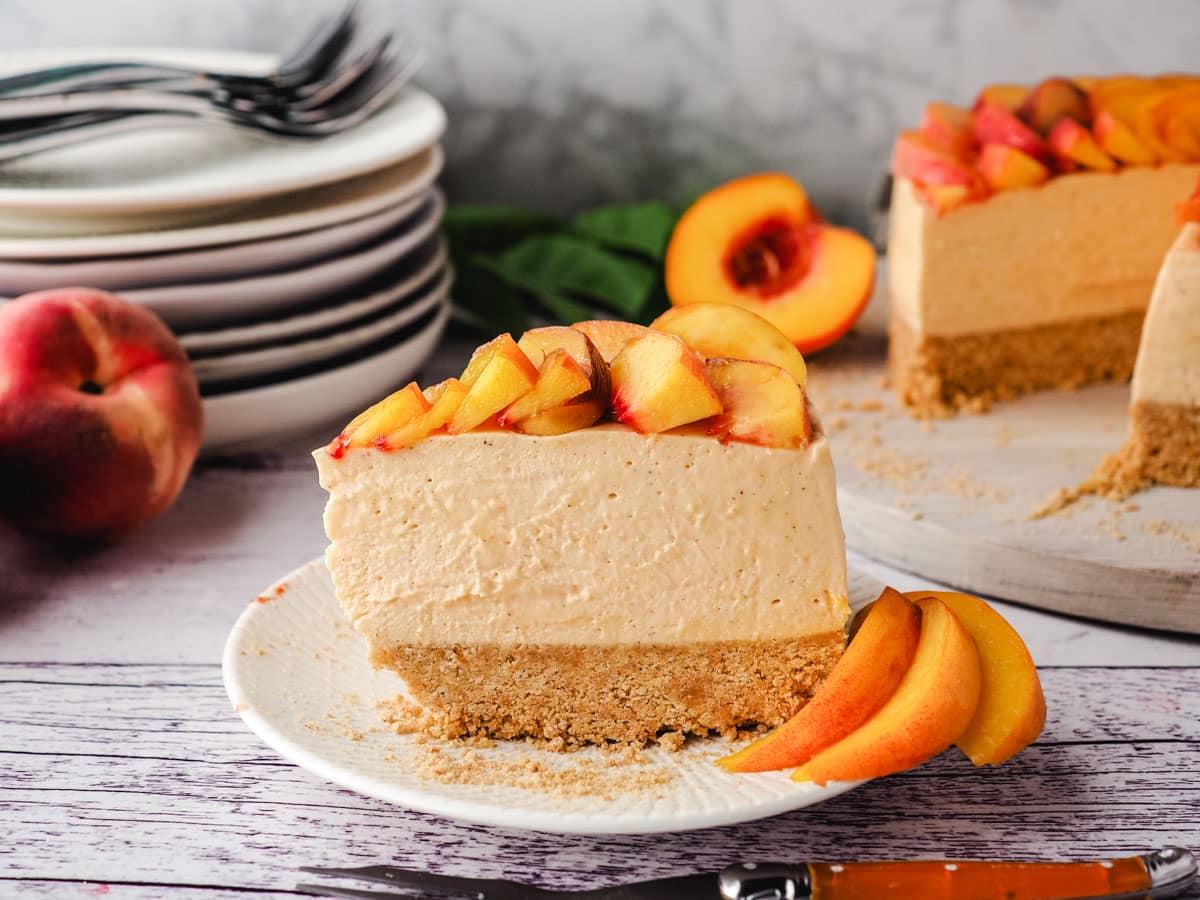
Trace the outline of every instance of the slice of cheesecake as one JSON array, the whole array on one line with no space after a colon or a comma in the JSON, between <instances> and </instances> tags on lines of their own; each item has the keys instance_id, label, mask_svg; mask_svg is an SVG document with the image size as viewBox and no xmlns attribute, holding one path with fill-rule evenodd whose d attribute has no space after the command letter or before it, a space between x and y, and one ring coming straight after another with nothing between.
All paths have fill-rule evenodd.
<instances>
[{"instance_id":1,"label":"slice of cheesecake","mask_svg":"<svg viewBox=\"0 0 1200 900\"><path fill-rule=\"evenodd\" d=\"M590 322L574 334L595 334L610 358L602 358L589 338L576 345L565 329L538 329L515 343L503 336L480 350L456 385L423 394L411 385L404 398L364 414L328 447L314 452L322 484L330 493L324 523L331 542L325 557L341 606L366 641L373 664L396 671L426 713L424 728L437 736L535 737L564 744L650 741L665 734L727 732L743 726L780 724L801 707L841 655L848 610L844 545L829 447L795 376L770 362L702 358L674 335ZM598 383L611 379L611 402L587 416L563 412L579 405L586 379L555 395L546 382L565 383L555 341ZM425 434L405 423L429 416L448 392L459 392L458 410ZM455 419L478 423L455 433Z\"/></svg>"},{"instance_id":2,"label":"slice of cheesecake","mask_svg":"<svg viewBox=\"0 0 1200 900\"><path fill-rule=\"evenodd\" d=\"M1187 222L1162 263L1145 321L1132 385L1128 452L1136 457L1143 475L1150 481L1168 485L1200 487L1200 222Z\"/></svg>"},{"instance_id":3,"label":"slice of cheesecake","mask_svg":"<svg viewBox=\"0 0 1200 900\"><path fill-rule=\"evenodd\" d=\"M985 89L970 110L930 103L919 130L901 133L895 148L888 256L891 305L889 364L895 389L910 413L923 418L985 409L990 403L1037 390L1071 388L1096 381L1128 379L1132 373L1145 312L1162 258L1175 236L1174 205L1193 186L1200 171L1200 145L1172 126L1183 112L1200 106L1200 79L1172 75L1164 78L1048 79L1033 89L1003 85Z\"/></svg>"}]
</instances>

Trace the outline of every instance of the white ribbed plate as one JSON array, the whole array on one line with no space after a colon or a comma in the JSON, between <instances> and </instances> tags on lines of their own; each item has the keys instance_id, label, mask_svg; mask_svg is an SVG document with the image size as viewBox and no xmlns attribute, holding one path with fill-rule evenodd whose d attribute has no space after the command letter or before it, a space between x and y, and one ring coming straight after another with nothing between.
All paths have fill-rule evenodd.
<instances>
[{"instance_id":1,"label":"white ribbed plate","mask_svg":"<svg viewBox=\"0 0 1200 900\"><path fill-rule=\"evenodd\" d=\"M711 827L758 819L818 803L856 787L862 782L833 783L825 787L791 782L786 772L735 776L714 765L714 760L733 749L722 741L691 741L678 753L648 748L635 762L622 764L638 774L626 779L605 765L613 758L597 749L562 755L506 741L470 753L501 765L534 761L551 769L585 769L609 779L607 789L585 796L565 797L551 790L476 783L448 784L418 774L417 757L430 751L411 736L393 734L382 725L374 705L403 693L403 683L390 672L371 669L362 640L344 620L322 559L317 559L291 573L249 604L228 638L223 659L224 681L231 700L248 727L285 758L323 778L360 793L422 812L493 826L579 834L656 833ZM856 610L877 597L882 586L869 575L850 570L850 602ZM654 788L628 787L651 774L655 776ZM460 751L447 743L440 752L452 757Z\"/></svg>"}]
</instances>

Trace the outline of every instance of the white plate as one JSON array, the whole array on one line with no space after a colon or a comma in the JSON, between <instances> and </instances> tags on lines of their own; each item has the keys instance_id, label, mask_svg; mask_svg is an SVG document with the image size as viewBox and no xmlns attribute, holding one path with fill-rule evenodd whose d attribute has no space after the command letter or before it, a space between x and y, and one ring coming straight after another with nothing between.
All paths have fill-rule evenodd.
<instances>
[{"instance_id":1,"label":"white plate","mask_svg":"<svg viewBox=\"0 0 1200 900\"><path fill-rule=\"evenodd\" d=\"M355 246L368 243L396 226L418 209L424 196L408 198L400 204L346 223L286 236L205 249L138 256L35 262L0 260L0 294L11 296L67 285L85 285L117 291L220 278L228 279L295 266L314 259L330 257Z\"/></svg>"},{"instance_id":2,"label":"white plate","mask_svg":"<svg viewBox=\"0 0 1200 900\"><path fill-rule=\"evenodd\" d=\"M204 427L202 448L204 452L241 450L256 447L277 447L283 440L335 422L340 426L352 415L406 382L425 364L437 345L449 316L448 304L426 328L408 339L376 354L337 368L264 386L204 398Z\"/></svg>"},{"instance_id":3,"label":"white plate","mask_svg":"<svg viewBox=\"0 0 1200 900\"><path fill-rule=\"evenodd\" d=\"M394 310L348 329L324 336L296 342L192 360L192 367L201 386L238 379L256 378L316 364L368 346L418 319L446 300L452 281L452 272L447 268L439 280L423 295L407 301Z\"/></svg>"},{"instance_id":4,"label":"white plate","mask_svg":"<svg viewBox=\"0 0 1200 900\"><path fill-rule=\"evenodd\" d=\"M325 184L371 172L396 163L436 143L444 130L446 119L441 105L426 93L410 86L386 107L355 128L317 140L289 140L235 127L180 123L82 143L9 163L0 169L0 207L11 214L16 211L68 213L73 216L201 207L243 201ZM54 51L3 54L3 69L12 71L37 66L112 59L142 59L228 71L267 73L276 65L274 56L250 53L131 49Z\"/></svg>"},{"instance_id":5,"label":"white plate","mask_svg":"<svg viewBox=\"0 0 1200 900\"><path fill-rule=\"evenodd\" d=\"M183 330L269 317L282 311L293 310L325 296L332 295L373 277L427 239L438 228L444 208L443 196L435 188L424 208L408 229L384 238L353 252L307 266L229 281L204 282L121 292L124 299L149 307L174 329Z\"/></svg>"},{"instance_id":6,"label":"white plate","mask_svg":"<svg viewBox=\"0 0 1200 900\"><path fill-rule=\"evenodd\" d=\"M76 259L88 257L121 257L251 241L335 226L400 204L426 191L440 172L444 159L440 146L434 146L400 163L377 172L292 195L277 196L238 207L237 217L200 227L159 230L132 230L120 233L77 233L67 236L30 237L17 222L17 237L0 235L0 258L18 260L41 259Z\"/></svg>"},{"instance_id":7,"label":"white plate","mask_svg":"<svg viewBox=\"0 0 1200 900\"><path fill-rule=\"evenodd\" d=\"M297 314L283 319L208 331L199 331L176 335L186 351L197 356L231 352L255 346L278 343L329 330L371 315L397 303L403 298L432 279L434 275L445 267L447 259L446 243L440 237L427 245L431 252L425 253L426 247L418 248L399 262L394 270L385 271L373 284L388 278L387 286L362 296L346 300L330 299L327 305L315 311Z\"/></svg>"},{"instance_id":8,"label":"white plate","mask_svg":"<svg viewBox=\"0 0 1200 900\"><path fill-rule=\"evenodd\" d=\"M615 780L612 792L565 799L552 793L505 785L447 784L421 777L417 758L429 751L411 735L396 735L382 726L374 705L403 693L403 683L387 670L373 670L361 639L344 619L322 559L300 568L261 594L268 602L250 602L226 642L223 665L226 688L236 710L255 733L287 759L321 777L362 794L427 813L499 827L582 834L653 833L688 830L749 821L822 802L857 786L860 782L833 783L823 787L792 782L786 772L734 776L713 763L731 749L721 741L691 741L675 754L655 748L644 751L636 766L639 781L654 774L665 781L653 789L632 790ZM498 742L494 748L472 752L520 766L532 759L552 769L604 765L609 756L594 748L565 755L536 750L520 742ZM850 600L856 609L876 598L882 586L864 573L850 571ZM448 758L457 751L450 744L441 745Z\"/></svg>"}]
</instances>

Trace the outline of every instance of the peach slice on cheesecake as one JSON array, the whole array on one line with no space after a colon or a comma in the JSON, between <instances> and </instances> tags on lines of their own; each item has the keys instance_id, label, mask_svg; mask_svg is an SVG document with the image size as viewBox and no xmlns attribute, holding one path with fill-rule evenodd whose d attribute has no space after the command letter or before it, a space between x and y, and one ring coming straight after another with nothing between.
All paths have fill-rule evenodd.
<instances>
[{"instance_id":1,"label":"peach slice on cheesecake","mask_svg":"<svg viewBox=\"0 0 1200 900\"><path fill-rule=\"evenodd\" d=\"M1087 128L1072 118L1063 118L1052 127L1047 137L1047 141L1053 153L1061 160L1093 170L1110 172L1116 170L1118 164L1100 146Z\"/></svg>"},{"instance_id":2,"label":"peach slice on cheesecake","mask_svg":"<svg viewBox=\"0 0 1200 900\"><path fill-rule=\"evenodd\" d=\"M354 418L329 445L329 453L336 457L340 456L348 449L372 446L378 438L410 422L430 409L430 404L416 382L411 382L373 405Z\"/></svg>"},{"instance_id":3,"label":"peach slice on cheesecake","mask_svg":"<svg viewBox=\"0 0 1200 900\"><path fill-rule=\"evenodd\" d=\"M950 608L970 634L978 650L982 665L982 684L979 704L967 728L954 742L978 766L999 764L1026 747L1040 735L1045 721L1046 705L1037 670L1024 642L1014 628L990 605L975 596L952 592L917 591L905 593L909 599L918 602L925 598L936 598Z\"/></svg>"},{"instance_id":4,"label":"peach slice on cheesecake","mask_svg":"<svg viewBox=\"0 0 1200 900\"><path fill-rule=\"evenodd\" d=\"M400 424L375 439L374 446L383 450L399 449L412 446L434 432L444 427L457 410L463 399L468 394L468 388L455 378L451 378L423 390L423 396L429 405L427 409L410 420Z\"/></svg>"},{"instance_id":5,"label":"peach slice on cheesecake","mask_svg":"<svg viewBox=\"0 0 1200 900\"><path fill-rule=\"evenodd\" d=\"M789 373L801 388L806 384L807 370L803 356L783 333L764 318L744 308L718 303L695 303L669 309L652 322L650 328L676 335L701 356L711 358L723 357L744 360L759 360L773 364Z\"/></svg>"},{"instance_id":6,"label":"peach slice on cheesecake","mask_svg":"<svg viewBox=\"0 0 1200 900\"><path fill-rule=\"evenodd\" d=\"M920 634L913 660L890 699L860 727L817 754L793 774L793 780L824 783L879 777L916 766L942 752L957 740L969 726L979 702L982 679L980 656L968 631L945 603L931 596L917 601L922 614Z\"/></svg>"},{"instance_id":7,"label":"peach slice on cheesecake","mask_svg":"<svg viewBox=\"0 0 1200 900\"><path fill-rule=\"evenodd\" d=\"M723 409L710 422L708 433L724 441L738 441L772 447L802 448L812 441L812 429L804 389L796 383L792 376L779 367L768 362L718 358L706 360L705 371L719 398Z\"/></svg>"},{"instance_id":8,"label":"peach slice on cheesecake","mask_svg":"<svg viewBox=\"0 0 1200 900\"><path fill-rule=\"evenodd\" d=\"M645 326L630 322L615 320L589 320L575 323L569 327L582 332L590 339L606 362L610 363L630 340L640 336L647 330Z\"/></svg>"},{"instance_id":9,"label":"peach slice on cheesecake","mask_svg":"<svg viewBox=\"0 0 1200 900\"><path fill-rule=\"evenodd\" d=\"M656 433L711 417L723 411L718 395L706 375L702 361L683 341L673 335L647 329L646 333L627 343L611 364L612 408L618 420L643 433Z\"/></svg>"},{"instance_id":10,"label":"peach slice on cheesecake","mask_svg":"<svg viewBox=\"0 0 1200 900\"><path fill-rule=\"evenodd\" d=\"M941 102L930 102L925 108L917 130L954 155L960 157L968 153L974 141L971 125L971 110Z\"/></svg>"},{"instance_id":11,"label":"peach slice on cheesecake","mask_svg":"<svg viewBox=\"0 0 1200 900\"><path fill-rule=\"evenodd\" d=\"M500 412L535 386L538 374L537 369L508 333L504 333L476 350L459 380L469 389L447 426L448 433L455 434L470 431Z\"/></svg>"},{"instance_id":12,"label":"peach slice on cheesecake","mask_svg":"<svg viewBox=\"0 0 1200 900\"><path fill-rule=\"evenodd\" d=\"M1014 147L1000 144L986 144L982 148L976 164L980 173L991 188L998 191L1035 186L1047 180L1051 174L1047 166L1037 159Z\"/></svg>"},{"instance_id":13,"label":"peach slice on cheesecake","mask_svg":"<svg viewBox=\"0 0 1200 900\"><path fill-rule=\"evenodd\" d=\"M717 762L728 771L741 773L793 768L804 764L817 753L850 734L879 710L894 693L913 660L920 633L920 614L917 607L889 587L872 605L843 655L811 700L787 722L743 749Z\"/></svg>"}]
</instances>

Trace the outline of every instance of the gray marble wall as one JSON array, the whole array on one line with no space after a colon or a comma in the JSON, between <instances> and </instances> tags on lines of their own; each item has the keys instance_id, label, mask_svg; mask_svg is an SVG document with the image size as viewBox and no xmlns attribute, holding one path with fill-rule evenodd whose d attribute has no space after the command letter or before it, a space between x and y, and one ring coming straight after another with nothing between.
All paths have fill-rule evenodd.
<instances>
[{"instance_id":1,"label":"gray marble wall","mask_svg":"<svg viewBox=\"0 0 1200 900\"><path fill-rule=\"evenodd\" d=\"M753 170L778 167L799 176L829 217L861 225L866 195L885 163L895 130L914 121L927 98L967 101L982 82L1036 79L1047 73L1186 70L1200 68L1200 0L962 0L848 0L824 3L778 0L373 0L371 12L429 53L420 79L450 110L448 187L454 199L507 200L560 211L609 200L657 197L680 200L719 180ZM0 0L0 53L27 47L98 44L168 44L273 50L334 0Z\"/></svg>"}]
</instances>

